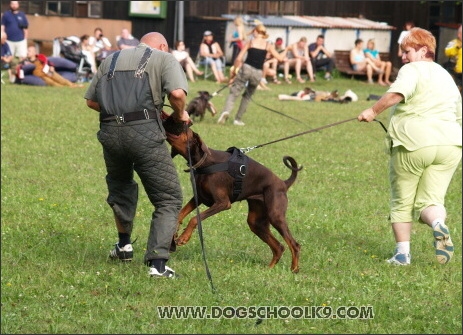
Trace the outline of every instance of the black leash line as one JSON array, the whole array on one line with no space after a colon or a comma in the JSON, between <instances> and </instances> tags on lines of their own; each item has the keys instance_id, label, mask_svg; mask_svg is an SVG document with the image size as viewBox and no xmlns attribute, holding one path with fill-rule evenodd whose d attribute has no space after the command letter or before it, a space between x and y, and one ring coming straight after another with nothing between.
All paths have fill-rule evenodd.
<instances>
[{"instance_id":1,"label":"black leash line","mask_svg":"<svg viewBox=\"0 0 463 335\"><path fill-rule=\"evenodd\" d=\"M261 107L270 111L278 114L291 119L301 124L308 126L308 125L304 123L299 120L292 117L288 115L270 108L258 103L251 98L252 103L253 102L260 107Z\"/></svg>"},{"instance_id":2,"label":"black leash line","mask_svg":"<svg viewBox=\"0 0 463 335\"><path fill-rule=\"evenodd\" d=\"M382 122L376 119L372 120L378 122L386 133L387 133L387 129Z\"/></svg>"},{"instance_id":3,"label":"black leash line","mask_svg":"<svg viewBox=\"0 0 463 335\"><path fill-rule=\"evenodd\" d=\"M262 144L251 147L244 148L240 148L240 150L244 153L246 153L254 149L262 147L266 145L267 145L279 142L285 140L289 139L309 133L310 133L334 126L351 121L356 120L358 119L356 118L357 117L345 120L333 123L327 125L312 129L299 133L279 139Z\"/></svg>"},{"instance_id":4,"label":"black leash line","mask_svg":"<svg viewBox=\"0 0 463 335\"><path fill-rule=\"evenodd\" d=\"M201 246L203 259L205 266L206 273L210 283L213 294L216 292L213 282L211 274L207 263L204 244L202 225L200 218L199 201L198 202L197 190L195 181L194 176L194 169L190 167L190 178L192 186L195 199L196 208L197 228ZM189 166L193 166L191 158L190 144L188 138L187 148L188 146L188 154ZM187 129L188 125L186 123L185 126ZM188 130L185 128L185 132Z\"/></svg>"},{"instance_id":5,"label":"black leash line","mask_svg":"<svg viewBox=\"0 0 463 335\"><path fill-rule=\"evenodd\" d=\"M251 147L244 148L240 148L240 151L244 153L250 152L251 150L275 143L285 140L289 139L309 133L310 133L341 124L355 120L357 120L357 117L353 118L352 118L337 122L333 123L327 125L312 129L299 133L286 137L272 141L262 144ZM379 122L382 127L386 132L387 134L387 129L381 121L375 119L373 120Z\"/></svg>"},{"instance_id":6,"label":"black leash line","mask_svg":"<svg viewBox=\"0 0 463 335\"><path fill-rule=\"evenodd\" d=\"M232 84L230 83L224 86L218 90L212 93L211 97L214 97L215 96L226 88L230 86Z\"/></svg>"}]
</instances>

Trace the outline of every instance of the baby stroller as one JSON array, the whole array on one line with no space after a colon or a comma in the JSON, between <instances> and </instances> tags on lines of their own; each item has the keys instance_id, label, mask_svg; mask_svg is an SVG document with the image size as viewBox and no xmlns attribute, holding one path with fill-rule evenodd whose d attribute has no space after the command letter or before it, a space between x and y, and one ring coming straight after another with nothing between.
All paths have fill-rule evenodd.
<instances>
[{"instance_id":1,"label":"baby stroller","mask_svg":"<svg viewBox=\"0 0 463 335\"><path fill-rule=\"evenodd\" d=\"M79 82L90 81L92 74L92 68L91 64L87 58L82 51L80 44L80 39L75 36L71 36L67 37L61 37L55 38L54 42L53 55L63 57L77 64L77 77Z\"/></svg>"}]
</instances>

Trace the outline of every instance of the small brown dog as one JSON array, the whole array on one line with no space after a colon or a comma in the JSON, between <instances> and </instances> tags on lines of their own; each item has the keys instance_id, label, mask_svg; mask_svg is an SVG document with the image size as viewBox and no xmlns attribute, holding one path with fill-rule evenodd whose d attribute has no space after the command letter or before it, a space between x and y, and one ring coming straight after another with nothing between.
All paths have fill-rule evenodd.
<instances>
[{"instance_id":1,"label":"small brown dog","mask_svg":"<svg viewBox=\"0 0 463 335\"><path fill-rule=\"evenodd\" d=\"M198 117L201 118L198 120L202 121L207 109L211 112L212 116L215 116L217 113L214 105L209 101L212 97L208 91L199 91L198 93L199 95L190 101L186 109L188 113L193 120Z\"/></svg>"},{"instance_id":2,"label":"small brown dog","mask_svg":"<svg viewBox=\"0 0 463 335\"><path fill-rule=\"evenodd\" d=\"M174 158L178 153L188 161L188 157L191 156L190 168L194 170L194 176L197 192L198 206L202 204L210 207L199 214L201 221L224 210L230 209L232 202L246 200L248 204L248 214L247 221L251 231L271 247L273 257L269 265L270 269L280 260L285 247L275 238L270 229L270 224L280 233L289 247L292 255L291 271L295 273L299 271L299 260L300 246L291 235L286 219L286 212L288 204L287 191L296 179L298 171L302 169L292 157L284 156L283 162L292 172L288 180L282 180L269 169L244 154L238 149L234 148L224 151L210 149L202 140L199 135L186 126L181 130L170 122L169 118L164 123L167 134L167 140L171 146L171 154ZM173 236L177 246L186 245L198 223L196 215L190 219L187 226L179 237ZM183 219L197 207L194 195L181 210L178 219L178 230Z\"/></svg>"}]
</instances>

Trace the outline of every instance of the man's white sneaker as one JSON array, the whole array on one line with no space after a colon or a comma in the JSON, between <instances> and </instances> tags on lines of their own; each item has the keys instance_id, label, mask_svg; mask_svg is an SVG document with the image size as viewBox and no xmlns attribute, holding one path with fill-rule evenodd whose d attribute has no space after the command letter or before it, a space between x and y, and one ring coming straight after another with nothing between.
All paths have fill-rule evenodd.
<instances>
[{"instance_id":1,"label":"man's white sneaker","mask_svg":"<svg viewBox=\"0 0 463 335\"><path fill-rule=\"evenodd\" d=\"M120 248L118 244L119 243L115 243L115 248L110 251L109 258L116 260L118 259L122 261L132 261L133 257L133 249L132 244L126 244L124 247Z\"/></svg>"},{"instance_id":2,"label":"man's white sneaker","mask_svg":"<svg viewBox=\"0 0 463 335\"><path fill-rule=\"evenodd\" d=\"M149 275L152 277L161 278L175 278L177 277L175 271L169 267L167 266L165 266L165 271L162 273L161 273L154 267L150 267L149 271Z\"/></svg>"}]
</instances>

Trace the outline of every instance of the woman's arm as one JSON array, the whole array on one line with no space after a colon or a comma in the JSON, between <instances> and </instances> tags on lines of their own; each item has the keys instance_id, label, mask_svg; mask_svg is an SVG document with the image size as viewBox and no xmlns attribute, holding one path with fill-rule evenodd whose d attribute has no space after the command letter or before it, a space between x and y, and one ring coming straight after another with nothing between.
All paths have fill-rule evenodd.
<instances>
[{"instance_id":1,"label":"woman's arm","mask_svg":"<svg viewBox=\"0 0 463 335\"><path fill-rule=\"evenodd\" d=\"M397 93L390 92L385 94L371 107L364 110L358 117L358 121L369 122L374 121L375 117L390 107L401 102L405 98L401 94Z\"/></svg>"}]
</instances>

